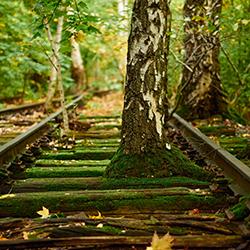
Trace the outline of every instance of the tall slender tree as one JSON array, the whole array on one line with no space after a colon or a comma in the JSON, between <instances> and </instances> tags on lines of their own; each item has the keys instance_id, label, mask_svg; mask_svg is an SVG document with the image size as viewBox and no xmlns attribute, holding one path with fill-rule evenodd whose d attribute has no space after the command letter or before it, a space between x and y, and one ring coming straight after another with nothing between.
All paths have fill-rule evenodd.
<instances>
[{"instance_id":1,"label":"tall slender tree","mask_svg":"<svg viewBox=\"0 0 250 250\"><path fill-rule=\"evenodd\" d=\"M47 19L45 19L44 23L48 39L53 47L52 50L53 52L50 61L50 78L48 88L48 92L46 97L45 108L47 111L52 105L52 101L56 91L57 87L57 69L56 64L57 66L57 61L56 54L58 54L60 50L60 46L62 34L63 26L63 18L59 18L58 20L56 33L54 37L53 37L50 26Z\"/></svg>"},{"instance_id":2,"label":"tall slender tree","mask_svg":"<svg viewBox=\"0 0 250 250\"><path fill-rule=\"evenodd\" d=\"M70 37L71 47L71 61L72 59L71 68L71 75L74 80L76 84L76 88L75 89L76 93L82 90L87 88L87 79L85 69L82 58L81 53L80 46L74 35Z\"/></svg>"},{"instance_id":3,"label":"tall slender tree","mask_svg":"<svg viewBox=\"0 0 250 250\"><path fill-rule=\"evenodd\" d=\"M193 118L197 117L202 118L206 118L216 114L220 114L226 111L226 105L222 88L220 76L220 67L219 60L220 42L219 35L220 19L219 21L222 5L222 0L186 0L184 7L184 18L185 24L184 28L185 34L184 44L185 50L185 55L181 91L180 114L186 118Z\"/></svg>"},{"instance_id":4,"label":"tall slender tree","mask_svg":"<svg viewBox=\"0 0 250 250\"><path fill-rule=\"evenodd\" d=\"M124 106L122 120L121 145L111 161L110 165L106 169L106 176L111 177L125 177L129 176L144 177L169 176L173 174L179 174L192 175L191 171L195 168L196 173L200 173L200 168L196 166L193 168L188 168L189 162L175 147L171 147L167 140L167 134L164 132L167 125L168 114L167 87L167 58L168 52L170 11L168 5L168 1L162 0L135 0L132 15L130 36L128 41L127 70L125 89Z\"/></svg>"}]
</instances>

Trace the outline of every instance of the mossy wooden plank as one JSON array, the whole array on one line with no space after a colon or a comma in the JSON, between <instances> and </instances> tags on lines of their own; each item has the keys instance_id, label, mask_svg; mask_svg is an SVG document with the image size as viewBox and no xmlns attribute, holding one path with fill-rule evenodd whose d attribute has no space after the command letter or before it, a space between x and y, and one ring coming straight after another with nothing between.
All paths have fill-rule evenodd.
<instances>
[{"instance_id":1,"label":"mossy wooden plank","mask_svg":"<svg viewBox=\"0 0 250 250\"><path fill-rule=\"evenodd\" d=\"M0 216L5 217L9 216L16 217L32 217L37 216L36 211L40 210L43 206L47 208L52 212L63 212L91 210L106 211L114 210L119 208L156 209L177 210L206 209L216 209L227 203L224 197L217 198L211 195L207 194L198 193L194 190L186 188L164 188L166 189L122 190L86 191L72 191L37 193L22 193L0 199Z\"/></svg>"},{"instance_id":2,"label":"mossy wooden plank","mask_svg":"<svg viewBox=\"0 0 250 250\"><path fill-rule=\"evenodd\" d=\"M207 135L222 135L235 136L236 131L235 128L230 128L226 126L222 125L220 126L201 126L200 125L199 130Z\"/></svg>"},{"instance_id":3,"label":"mossy wooden plank","mask_svg":"<svg viewBox=\"0 0 250 250\"><path fill-rule=\"evenodd\" d=\"M13 192L26 192L59 191L66 190L105 189L120 189L125 188L129 189L138 188L155 188L176 187L178 186L196 188L208 188L209 183L201 181L194 180L184 177L157 178L151 178L147 179L141 178L112 179L100 178L92 178L73 178L53 179L49 178L35 179L20 180L15 183L13 187Z\"/></svg>"},{"instance_id":4,"label":"mossy wooden plank","mask_svg":"<svg viewBox=\"0 0 250 250\"><path fill-rule=\"evenodd\" d=\"M98 116L99 115L95 116L86 116L82 114L80 114L79 118L85 120L89 119L100 120L106 120L104 121L111 119L120 119L121 117L121 115L114 115Z\"/></svg>"},{"instance_id":5,"label":"mossy wooden plank","mask_svg":"<svg viewBox=\"0 0 250 250\"><path fill-rule=\"evenodd\" d=\"M114 128L121 129L121 124L104 124L102 125L96 125L91 127L88 131L93 131L106 130L106 131L114 129Z\"/></svg>"},{"instance_id":6,"label":"mossy wooden plank","mask_svg":"<svg viewBox=\"0 0 250 250\"><path fill-rule=\"evenodd\" d=\"M120 132L118 131L112 131L108 132L105 130L100 130L97 132L98 131L84 132L86 133L82 132L74 133L75 138L78 139L105 139L116 138L120 138ZM69 134L69 136L73 136L73 132L72 134Z\"/></svg>"},{"instance_id":7,"label":"mossy wooden plank","mask_svg":"<svg viewBox=\"0 0 250 250\"><path fill-rule=\"evenodd\" d=\"M67 152L67 150L63 151L64 152L59 151L55 152L43 153L40 157L40 159L44 159L63 160L102 160L109 159L113 156L116 151L115 149L96 150L92 150L88 149L88 150L77 151L73 152Z\"/></svg>"},{"instance_id":8,"label":"mossy wooden plank","mask_svg":"<svg viewBox=\"0 0 250 250\"><path fill-rule=\"evenodd\" d=\"M76 167L93 166L107 166L108 163L109 165L110 160L58 160L44 159L40 159L35 162L35 166L40 167L57 167L55 166L62 167Z\"/></svg>"},{"instance_id":9,"label":"mossy wooden plank","mask_svg":"<svg viewBox=\"0 0 250 250\"><path fill-rule=\"evenodd\" d=\"M152 236L139 236L135 237L131 236L88 236L82 237L53 238L44 239L28 240L4 240L0 241L0 248L5 249L15 249L46 248L44 247L56 248L75 247L79 248L79 247L92 249L94 245L96 249L102 248L105 249L115 249L118 245L119 249L130 249L135 247L139 249L144 249L149 246L152 241ZM178 249L183 249L187 246L192 249L199 248L201 249L218 248L218 246L222 248L227 248L236 247L245 240L241 236L235 235L231 235L227 236L217 234L219 235L196 235L174 236L173 246Z\"/></svg>"},{"instance_id":10,"label":"mossy wooden plank","mask_svg":"<svg viewBox=\"0 0 250 250\"><path fill-rule=\"evenodd\" d=\"M98 139L92 138L94 139L76 139L76 146L77 144L88 145L97 145L105 143L106 144L114 144L119 145L120 141L120 139L118 138L113 138L109 139L111 138L103 139Z\"/></svg>"},{"instance_id":11,"label":"mossy wooden plank","mask_svg":"<svg viewBox=\"0 0 250 250\"><path fill-rule=\"evenodd\" d=\"M23 178L54 178L59 177L57 178L66 177L91 177L102 176L104 172L105 168L105 166L101 166L95 167L93 166L89 167L83 166L85 167L49 167L43 168L45 167L41 167L27 168L25 172Z\"/></svg>"}]
</instances>

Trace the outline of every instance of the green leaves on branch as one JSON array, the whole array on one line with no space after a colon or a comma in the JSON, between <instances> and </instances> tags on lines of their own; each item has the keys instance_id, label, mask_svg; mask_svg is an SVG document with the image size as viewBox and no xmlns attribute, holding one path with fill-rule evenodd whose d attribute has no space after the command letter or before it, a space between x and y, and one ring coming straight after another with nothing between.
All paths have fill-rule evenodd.
<instances>
[{"instance_id":1,"label":"green leaves on branch","mask_svg":"<svg viewBox=\"0 0 250 250\"><path fill-rule=\"evenodd\" d=\"M64 16L64 20L63 40L67 39L71 36L76 34L80 30L86 33L101 33L98 29L93 26L93 23L96 23L99 19L95 16L89 13L87 4L83 1L79 0L37 0L33 10L35 11L38 16L36 23L35 33L33 39L40 37L44 28L46 23L49 23L52 28L56 26L57 20L60 16Z\"/></svg>"}]
</instances>

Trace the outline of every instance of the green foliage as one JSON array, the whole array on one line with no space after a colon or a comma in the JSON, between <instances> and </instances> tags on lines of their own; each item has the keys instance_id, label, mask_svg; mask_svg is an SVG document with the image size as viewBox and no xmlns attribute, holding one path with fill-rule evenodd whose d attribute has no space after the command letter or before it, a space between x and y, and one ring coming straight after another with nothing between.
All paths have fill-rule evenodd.
<instances>
[{"instance_id":1,"label":"green foliage","mask_svg":"<svg viewBox=\"0 0 250 250\"><path fill-rule=\"evenodd\" d=\"M46 93L47 81L49 74L49 64L50 48L44 30L44 20L49 21L52 31L55 31L58 17L62 15L66 16L61 49L62 59L63 80L66 90L70 90L74 84L71 78L70 68L71 64L70 53L71 49L68 38L73 34L77 37L81 35L80 42L82 55L90 86L103 89L121 89L125 78L125 70L128 32L132 1L125 7L123 15L118 12L118 0L104 1L98 0L14 0L1 0L0 7L0 99L18 97L37 97ZM249 44L250 20L248 15L250 8L250 0L243 1L237 0L225 0L223 5L221 23L221 39L223 47L228 54L238 73L231 66L225 54L221 53L221 77L224 89L228 95L231 117L242 123L244 118L249 118L250 78L250 49ZM168 93L172 107L174 102L180 80L183 66L181 62L184 56L183 45L183 20L182 11L184 0L171 1L172 21L172 30L169 34L171 38L168 69L169 84ZM213 27L209 26L207 31L211 31ZM31 40L32 37L37 39Z\"/></svg>"},{"instance_id":2,"label":"green foliage","mask_svg":"<svg viewBox=\"0 0 250 250\"><path fill-rule=\"evenodd\" d=\"M44 64L46 57L30 40L32 32L27 24L32 22L32 12L26 9L22 1L14 1L2 0L0 4L0 90L1 88L0 99L17 97L22 98L25 96L31 98L42 92L43 87L42 85L47 77L47 71L48 67Z\"/></svg>"},{"instance_id":3,"label":"green foliage","mask_svg":"<svg viewBox=\"0 0 250 250\"><path fill-rule=\"evenodd\" d=\"M221 68L222 80L231 102L231 112L233 112L235 118L240 122L242 119L239 115L249 118L250 108L249 100L250 98L250 56L250 49L249 44L250 40L249 36L250 28L250 21L249 17L250 5L250 0L242 1L238 0L232 1L226 0L224 3L221 22L222 22L221 29L221 40L223 46L229 55L232 62L235 66L239 73L239 75L242 81L242 86L236 74L225 55L221 52Z\"/></svg>"},{"instance_id":4,"label":"green foliage","mask_svg":"<svg viewBox=\"0 0 250 250\"><path fill-rule=\"evenodd\" d=\"M99 19L95 26L102 32L99 34L93 34L87 35L85 40L82 43L82 53L88 75L93 87L99 89L121 89L125 76L125 69L127 46L127 42L129 27L129 16L131 5L125 6L124 15L121 16L118 12L117 0L104 1L100 0L90 1L92 0L86 0L87 4L89 8L89 12L99 17Z\"/></svg>"}]
</instances>

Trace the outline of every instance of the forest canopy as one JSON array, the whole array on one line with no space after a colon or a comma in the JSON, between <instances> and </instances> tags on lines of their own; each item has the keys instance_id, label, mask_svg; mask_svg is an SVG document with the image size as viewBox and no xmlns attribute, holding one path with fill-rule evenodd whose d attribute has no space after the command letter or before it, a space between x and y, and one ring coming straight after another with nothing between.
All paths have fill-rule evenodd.
<instances>
[{"instance_id":1,"label":"forest canopy","mask_svg":"<svg viewBox=\"0 0 250 250\"><path fill-rule=\"evenodd\" d=\"M71 55L70 32L74 34L80 46L81 54L86 76L86 81L89 88L94 89L109 89L122 90L125 76L125 61L127 50L127 43L130 26L129 22L133 1L121 1L115 0L105 1L97 0L87 1L70 1L79 3L75 14L86 21L84 26L80 26L77 22L77 16L73 21L71 27L65 26L62 33L61 48L60 47L63 79L64 86L66 94L74 93L76 84L71 71ZM48 88L50 73L50 63L48 59L51 54L49 41L41 21L42 7L39 3L44 1L13 0L15 1L2 0L0 5L0 105L3 107L5 101L15 100L21 102L25 100L42 98L46 96ZM221 80L230 116L240 122L249 121L250 77L250 52L249 41L250 21L249 17L250 1L230 0L224 0L220 17L220 36L221 48L219 56ZM184 0L177 0L170 3L171 17L170 46L168 58L168 95L170 106L175 107L176 99L181 82L184 59L184 31L185 19L183 15ZM55 32L59 16L53 15L50 21L51 30ZM55 7L52 3L58 1L49 1L52 6L46 6L52 14ZM70 11L60 9L64 14ZM201 21L198 16L195 21ZM68 1L61 1L67 4Z\"/></svg>"}]
</instances>

